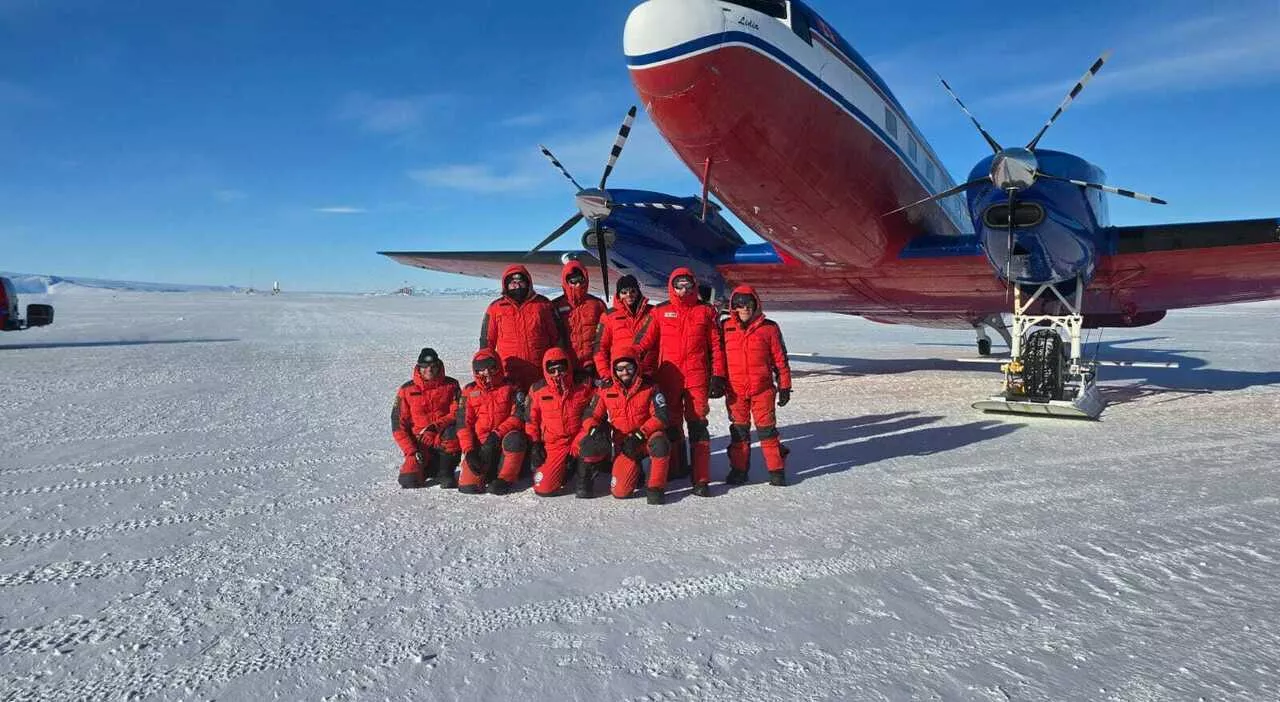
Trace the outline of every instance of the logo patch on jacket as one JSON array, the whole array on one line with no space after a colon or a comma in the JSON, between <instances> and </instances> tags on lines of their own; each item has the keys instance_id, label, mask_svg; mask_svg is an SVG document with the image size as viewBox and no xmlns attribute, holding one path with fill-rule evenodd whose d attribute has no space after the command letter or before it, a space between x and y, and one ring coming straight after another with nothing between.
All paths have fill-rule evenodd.
<instances>
[{"instance_id":1,"label":"logo patch on jacket","mask_svg":"<svg viewBox=\"0 0 1280 702\"><path fill-rule=\"evenodd\" d=\"M676 318L678 317L678 313L673 311L669 311L664 313L664 317L669 318Z\"/></svg>"}]
</instances>

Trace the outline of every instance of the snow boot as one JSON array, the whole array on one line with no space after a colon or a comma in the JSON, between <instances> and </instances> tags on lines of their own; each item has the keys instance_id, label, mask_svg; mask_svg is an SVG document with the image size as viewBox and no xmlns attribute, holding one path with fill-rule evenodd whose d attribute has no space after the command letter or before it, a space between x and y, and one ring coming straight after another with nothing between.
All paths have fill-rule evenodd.
<instances>
[{"instance_id":1,"label":"snow boot","mask_svg":"<svg viewBox=\"0 0 1280 702\"><path fill-rule=\"evenodd\" d=\"M594 466L581 461L582 460L575 460L576 467L575 486L575 497L582 499L589 499L593 497L594 483Z\"/></svg>"},{"instance_id":2,"label":"snow boot","mask_svg":"<svg viewBox=\"0 0 1280 702\"><path fill-rule=\"evenodd\" d=\"M769 474L769 484L772 486L787 486L788 484L785 471L780 470L778 471L771 471Z\"/></svg>"},{"instance_id":3,"label":"snow boot","mask_svg":"<svg viewBox=\"0 0 1280 702\"><path fill-rule=\"evenodd\" d=\"M710 497L709 484L707 483L699 483L693 486L692 493L693 495L701 497Z\"/></svg>"},{"instance_id":4,"label":"snow boot","mask_svg":"<svg viewBox=\"0 0 1280 702\"><path fill-rule=\"evenodd\" d=\"M484 491L480 485L471 484L473 485L462 485L457 488L460 494L476 495L483 494Z\"/></svg>"},{"instance_id":5,"label":"snow boot","mask_svg":"<svg viewBox=\"0 0 1280 702\"><path fill-rule=\"evenodd\" d=\"M745 484L748 480L748 470L743 470L731 469L725 479L726 484L733 485L740 485Z\"/></svg>"},{"instance_id":6,"label":"snow boot","mask_svg":"<svg viewBox=\"0 0 1280 702\"><path fill-rule=\"evenodd\" d=\"M438 464L436 476L442 489L457 489L458 483L455 473L461 459L461 454L452 454L440 452L438 455Z\"/></svg>"},{"instance_id":7,"label":"snow boot","mask_svg":"<svg viewBox=\"0 0 1280 702\"><path fill-rule=\"evenodd\" d=\"M511 484L507 481L501 478L496 478L488 485L488 493L496 495L505 495L509 493L511 489Z\"/></svg>"},{"instance_id":8,"label":"snow boot","mask_svg":"<svg viewBox=\"0 0 1280 702\"><path fill-rule=\"evenodd\" d=\"M657 488L647 488L646 491L647 504L652 505L660 505L664 504L665 498L664 490Z\"/></svg>"}]
</instances>

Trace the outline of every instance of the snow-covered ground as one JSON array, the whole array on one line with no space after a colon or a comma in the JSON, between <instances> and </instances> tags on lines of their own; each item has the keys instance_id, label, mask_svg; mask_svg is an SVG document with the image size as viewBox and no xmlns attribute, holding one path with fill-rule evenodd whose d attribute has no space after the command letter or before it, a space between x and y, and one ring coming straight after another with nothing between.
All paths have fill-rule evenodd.
<instances>
[{"instance_id":1,"label":"snow-covered ground","mask_svg":"<svg viewBox=\"0 0 1280 702\"><path fill-rule=\"evenodd\" d=\"M1105 369L1104 384L1112 403L1099 423L981 415L968 405L996 387L997 369L952 361L971 352L971 335L887 326L817 314L778 314L792 351L820 354L796 363L795 400L779 412L796 482L786 489L755 483L698 499L677 483L671 503L657 508L639 500L466 496L434 488L403 492L394 484L398 455L388 433L391 397L423 345L436 346L459 378L465 378L485 300L419 297L120 293L59 296L55 326L0 336L0 696L6 699L663 699L754 700L832 699L1114 700L1280 699L1280 538L1276 303L1179 312L1152 329L1105 332L1105 356L1182 362L1180 370ZM715 477L724 476L725 414L715 408Z\"/></svg>"}]
</instances>

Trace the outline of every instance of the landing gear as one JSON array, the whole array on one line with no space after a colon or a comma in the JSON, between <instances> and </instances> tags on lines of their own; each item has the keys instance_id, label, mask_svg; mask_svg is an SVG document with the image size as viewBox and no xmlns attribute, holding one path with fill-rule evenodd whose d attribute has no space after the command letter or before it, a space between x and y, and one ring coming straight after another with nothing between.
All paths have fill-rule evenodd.
<instances>
[{"instance_id":1,"label":"landing gear","mask_svg":"<svg viewBox=\"0 0 1280 702\"><path fill-rule=\"evenodd\" d=\"M1012 348L1011 334L1001 315L991 315L975 323L974 327L977 337L977 347L979 355L985 357L991 355L992 342L984 327L989 327L997 333L1004 341L1006 345Z\"/></svg>"},{"instance_id":2,"label":"landing gear","mask_svg":"<svg viewBox=\"0 0 1280 702\"><path fill-rule=\"evenodd\" d=\"M989 411L1096 419L1106 405L1095 384L1096 363L1082 359L1081 344L1083 317L1081 312L1084 281L1078 279L1070 301L1054 285L1041 285L1025 301L1020 287L1014 286L1014 309L1010 362L1001 367L1005 375L1003 392L973 404L974 408ZM1047 294L1054 296L1068 314L1055 315L1032 314L1028 311Z\"/></svg>"}]
</instances>

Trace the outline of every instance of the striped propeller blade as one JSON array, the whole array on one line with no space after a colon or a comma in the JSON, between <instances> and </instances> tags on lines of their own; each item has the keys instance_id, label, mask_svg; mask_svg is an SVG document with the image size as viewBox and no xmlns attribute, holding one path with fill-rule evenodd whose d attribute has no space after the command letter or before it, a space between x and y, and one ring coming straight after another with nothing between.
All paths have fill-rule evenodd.
<instances>
[{"instance_id":1,"label":"striped propeller blade","mask_svg":"<svg viewBox=\"0 0 1280 702\"><path fill-rule=\"evenodd\" d=\"M1044 173L1038 172L1037 176L1059 181L1071 183L1080 187L1095 189L1153 204L1169 204L1164 200L1154 196L1125 189L1073 179L1059 177Z\"/></svg>"},{"instance_id":2,"label":"striped propeller blade","mask_svg":"<svg viewBox=\"0 0 1280 702\"><path fill-rule=\"evenodd\" d=\"M1000 145L982 126L976 118L968 109L952 89L946 81L939 76L940 81L946 90L966 115L967 115L986 141L996 154L1000 153L1004 149Z\"/></svg>"},{"instance_id":3,"label":"striped propeller blade","mask_svg":"<svg viewBox=\"0 0 1280 702\"><path fill-rule=\"evenodd\" d=\"M1108 50L1101 55L1074 86L1067 96L1061 103L1039 132L1028 144L1026 148L1033 151L1040 140L1048 130L1081 92L1088 83L1094 77L1109 58L1112 52Z\"/></svg>"},{"instance_id":4,"label":"striped propeller blade","mask_svg":"<svg viewBox=\"0 0 1280 702\"><path fill-rule=\"evenodd\" d=\"M666 210L682 211L687 209L684 205L669 203L650 203L639 202L635 203L613 203L618 207L627 207Z\"/></svg>"},{"instance_id":5,"label":"striped propeller blade","mask_svg":"<svg viewBox=\"0 0 1280 702\"><path fill-rule=\"evenodd\" d=\"M551 163L555 167L580 191L585 190L573 177L552 153L549 149L542 145L538 145L541 152Z\"/></svg>"},{"instance_id":6,"label":"striped propeller blade","mask_svg":"<svg viewBox=\"0 0 1280 702\"><path fill-rule=\"evenodd\" d=\"M632 106L629 110L624 120L614 144L608 161L599 184L599 189L603 190L616 164L631 131L637 112L637 106Z\"/></svg>"}]
</instances>

